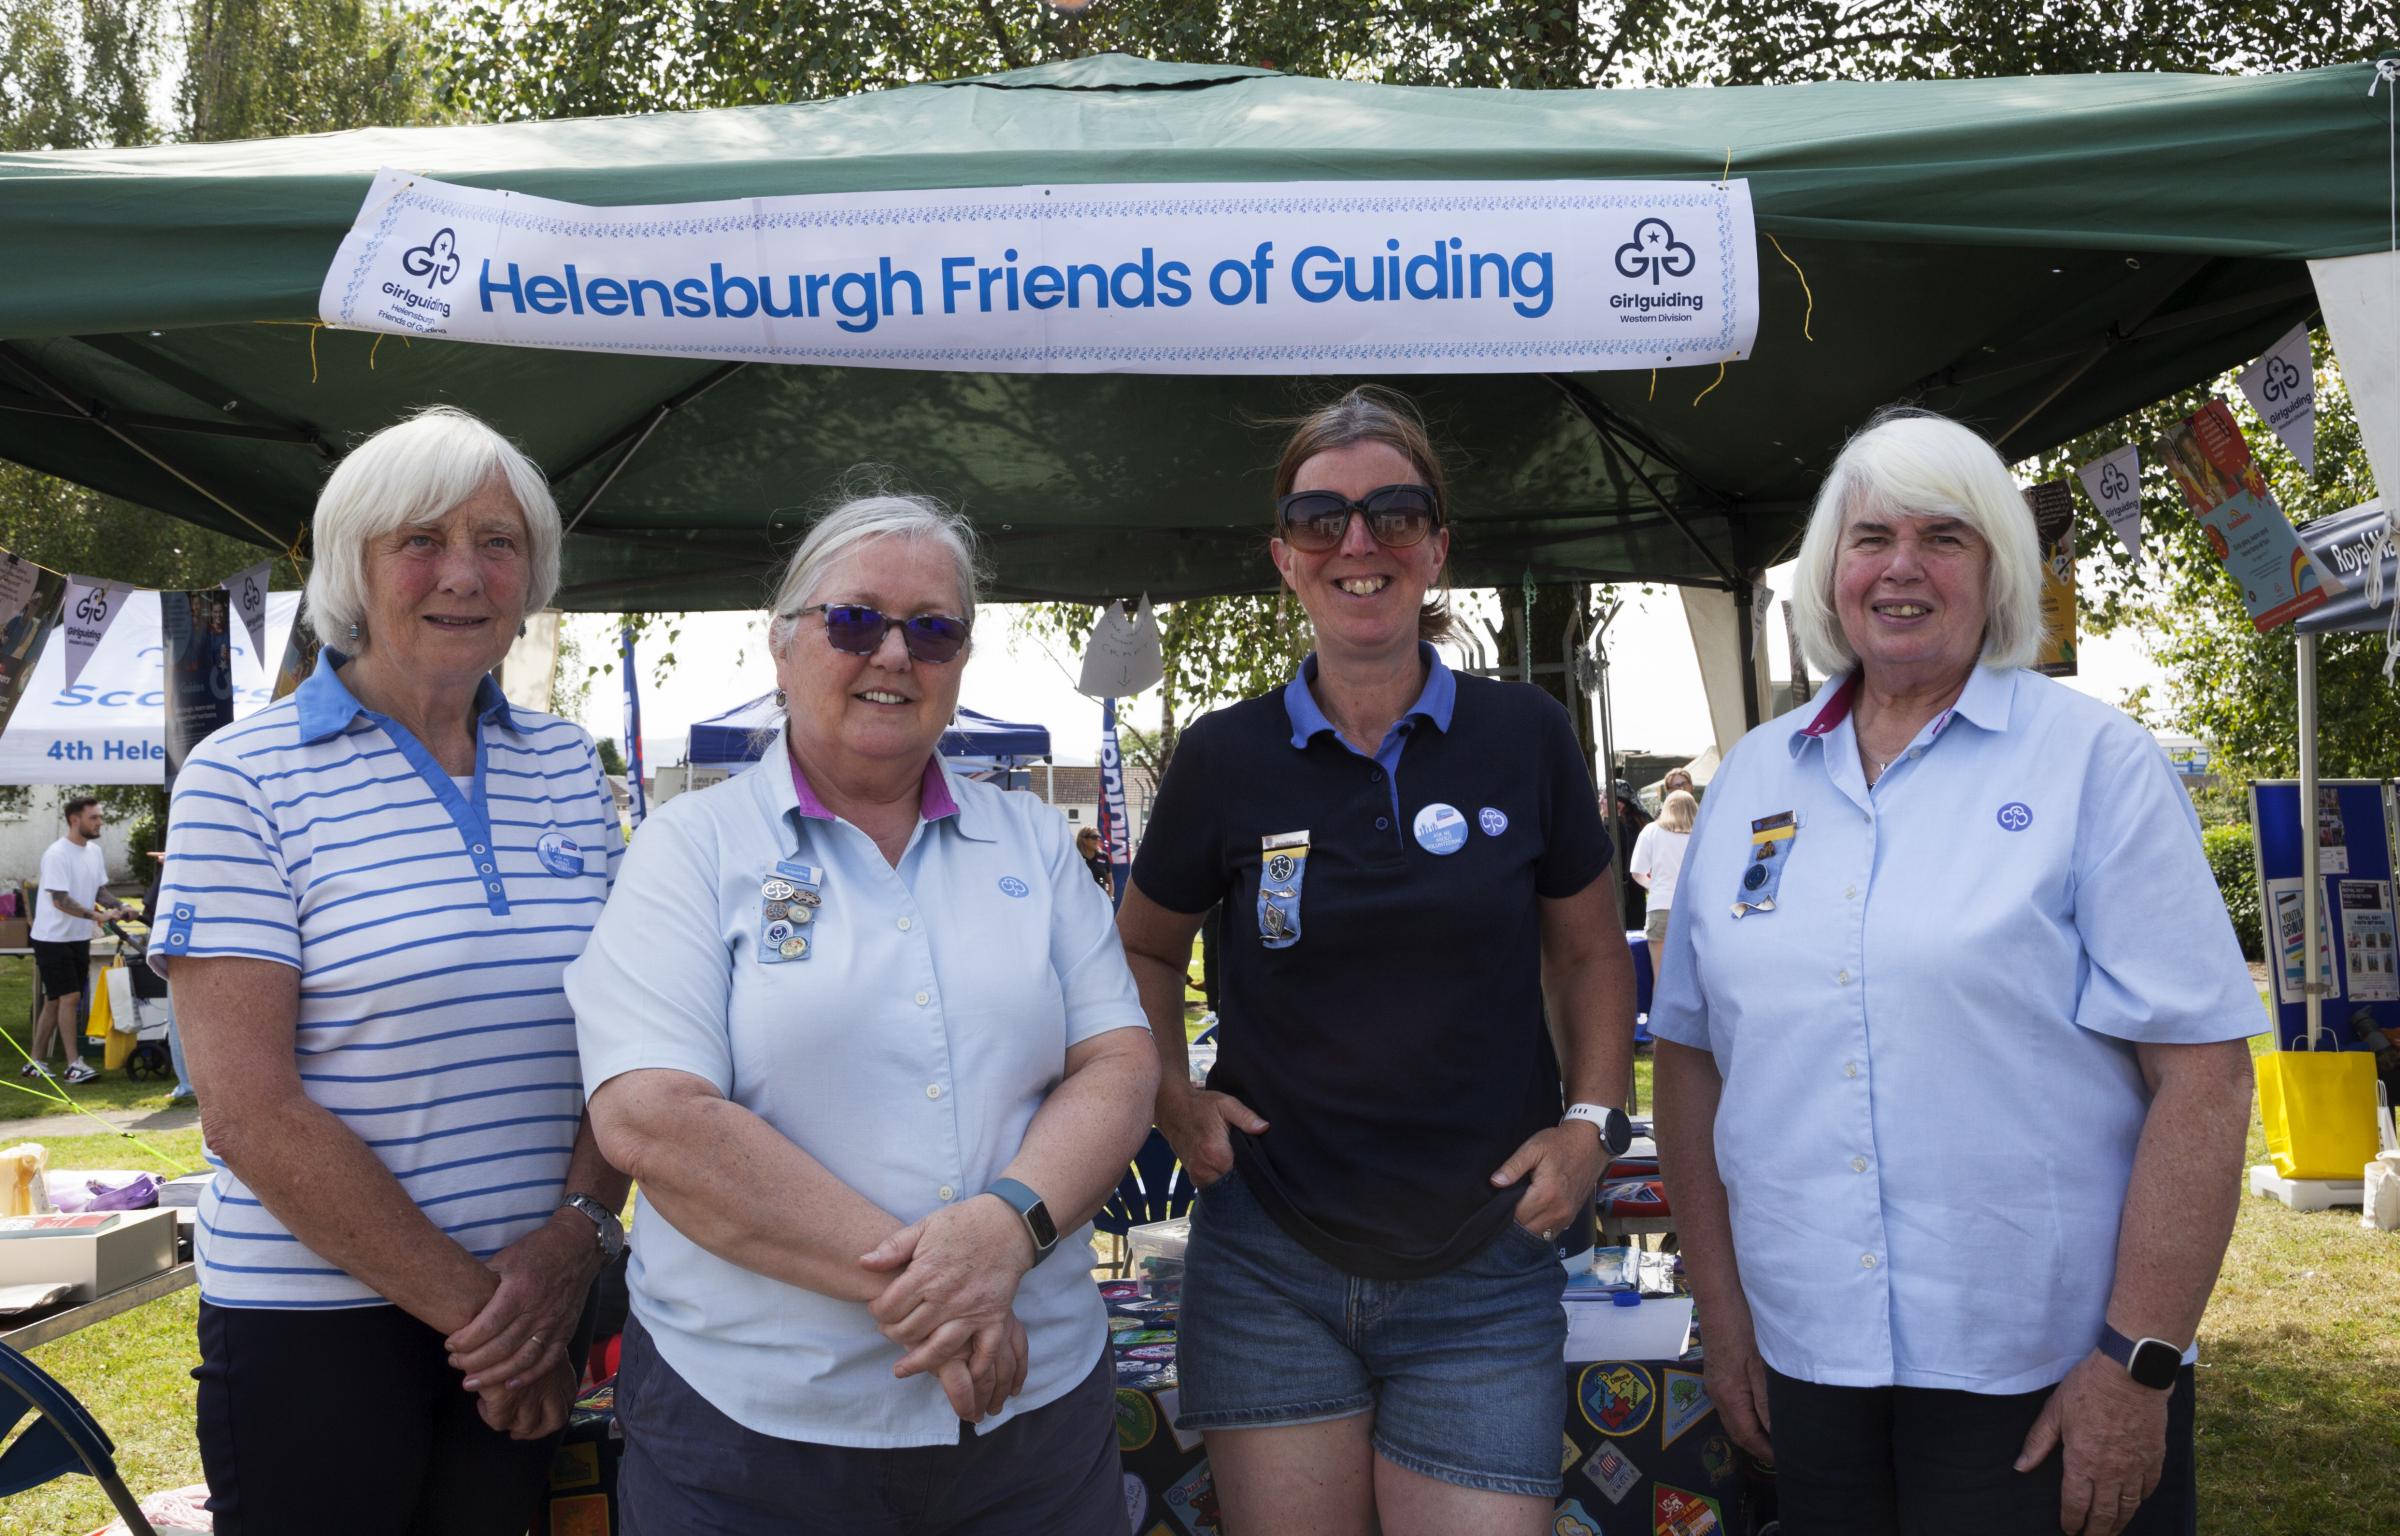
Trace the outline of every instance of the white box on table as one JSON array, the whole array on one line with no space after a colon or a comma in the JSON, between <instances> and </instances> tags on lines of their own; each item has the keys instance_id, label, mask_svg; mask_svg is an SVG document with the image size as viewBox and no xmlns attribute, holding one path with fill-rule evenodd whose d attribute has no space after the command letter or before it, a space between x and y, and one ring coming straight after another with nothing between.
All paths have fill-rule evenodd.
<instances>
[{"instance_id":1,"label":"white box on table","mask_svg":"<svg viewBox=\"0 0 2400 1536\"><path fill-rule=\"evenodd\" d=\"M0 1236L0 1284L27 1282L65 1282L74 1285L70 1305L84 1304L172 1267L176 1250L175 1212L164 1208L114 1213L116 1219L100 1230L80 1231L70 1229L17 1236ZM10 1222L42 1218L8 1218Z\"/></svg>"}]
</instances>

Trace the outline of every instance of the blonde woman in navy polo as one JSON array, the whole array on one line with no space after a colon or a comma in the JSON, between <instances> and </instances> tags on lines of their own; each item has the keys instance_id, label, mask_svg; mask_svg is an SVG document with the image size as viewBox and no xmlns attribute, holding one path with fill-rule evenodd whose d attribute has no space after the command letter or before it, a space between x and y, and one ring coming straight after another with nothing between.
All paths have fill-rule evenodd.
<instances>
[{"instance_id":1,"label":"blonde woman in navy polo","mask_svg":"<svg viewBox=\"0 0 2400 1536\"><path fill-rule=\"evenodd\" d=\"M575 724L511 706L488 675L557 584L559 518L539 471L498 433L463 412L435 408L375 435L330 476L315 512L307 614L327 647L297 692L208 737L184 765L175 786L152 961L168 975L216 1174L199 1207L198 1439L220 1534L521 1536L531 1519L581 1365L573 1349L627 1189L585 1127L563 972L600 916L623 846L591 739Z\"/></svg>"},{"instance_id":2,"label":"blonde woman in navy polo","mask_svg":"<svg viewBox=\"0 0 2400 1536\"><path fill-rule=\"evenodd\" d=\"M1440 464L1406 399L1362 388L1299 422L1277 470L1276 566L1315 626L1316 650L1285 689L1208 715L1183 736L1148 824L1119 924L1163 1058L1157 1121L1199 1184L1182 1311L1180 1427L1205 1433L1228 1529L1255 1536L1532 1536L1550 1523L1565 1402L1557 1231L1585 1215L1607 1148L1627 1135L1615 1096L1630 1073L1634 987L1592 781L1564 710L1536 689L1451 674L1428 642L1448 618L1437 601L1451 540ZM1224 903L1220 1054L1205 1091L1190 1088L1183 1059L1182 976L1204 913Z\"/></svg>"}]
</instances>

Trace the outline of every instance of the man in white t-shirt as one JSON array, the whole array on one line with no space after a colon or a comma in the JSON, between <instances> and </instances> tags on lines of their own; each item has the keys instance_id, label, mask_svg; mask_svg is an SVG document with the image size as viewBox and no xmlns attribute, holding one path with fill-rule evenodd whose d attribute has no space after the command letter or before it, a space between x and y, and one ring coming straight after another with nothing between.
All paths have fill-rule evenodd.
<instances>
[{"instance_id":1,"label":"man in white t-shirt","mask_svg":"<svg viewBox=\"0 0 2400 1536\"><path fill-rule=\"evenodd\" d=\"M99 839L105 816L96 799L80 795L65 803L66 834L52 843L41 860L40 886L31 923L31 940L45 1001L35 1024L30 1060L19 1069L24 1077L43 1075L52 1035L57 1035L66 1064L64 1081L77 1085L98 1076L79 1056L83 995L88 980L90 943L96 935L96 921L122 916L123 907L105 901L105 856Z\"/></svg>"}]
</instances>

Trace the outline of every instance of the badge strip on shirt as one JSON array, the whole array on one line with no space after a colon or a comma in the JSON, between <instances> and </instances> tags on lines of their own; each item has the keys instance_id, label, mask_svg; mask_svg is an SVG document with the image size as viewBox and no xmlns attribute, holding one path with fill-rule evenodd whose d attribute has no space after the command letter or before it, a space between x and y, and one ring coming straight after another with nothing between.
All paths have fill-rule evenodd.
<instances>
[{"instance_id":1,"label":"badge strip on shirt","mask_svg":"<svg viewBox=\"0 0 2400 1536\"><path fill-rule=\"evenodd\" d=\"M1751 824L1750 848L1731 913L1737 920L1753 911L1768 912L1775 910L1780 877L1795 845L1799 821L1797 813L1788 811L1753 820Z\"/></svg>"},{"instance_id":2,"label":"badge strip on shirt","mask_svg":"<svg viewBox=\"0 0 2400 1536\"><path fill-rule=\"evenodd\" d=\"M1309 848L1309 831L1303 830L1262 835L1260 874L1257 904L1259 939L1269 949L1285 949L1297 944L1301 936L1300 902Z\"/></svg>"},{"instance_id":3,"label":"badge strip on shirt","mask_svg":"<svg viewBox=\"0 0 2400 1536\"><path fill-rule=\"evenodd\" d=\"M821 889L826 874L823 868L795 860L778 860L774 873L761 883L762 920L757 958L761 964L806 960L813 950L812 926L822 903Z\"/></svg>"}]
</instances>

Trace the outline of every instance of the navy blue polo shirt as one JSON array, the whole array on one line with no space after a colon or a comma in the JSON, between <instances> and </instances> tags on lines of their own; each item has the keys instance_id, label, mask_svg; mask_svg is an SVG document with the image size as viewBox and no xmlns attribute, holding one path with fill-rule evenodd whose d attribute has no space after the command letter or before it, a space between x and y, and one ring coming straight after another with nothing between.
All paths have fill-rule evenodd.
<instances>
[{"instance_id":1,"label":"navy blue polo shirt","mask_svg":"<svg viewBox=\"0 0 2400 1536\"><path fill-rule=\"evenodd\" d=\"M1270 1123L1261 1137L1232 1133L1238 1166L1265 1208L1292 1237L1351 1275L1397 1279L1441 1273L1496 1235L1522 1188L1494 1192L1488 1177L1529 1135L1559 1121L1562 1085L1541 1002L1540 899L1572 897L1606 872L1613 854L1589 772L1563 707L1533 687L1452 674L1426 645L1429 674L1422 696L1371 757L1344 743L1310 694L1314 656L1284 690L1210 713L1184 732L1147 824L1132 879L1166 909L1195 915L1223 902L1219 1053L1208 1087L1236 1096ZM1305 832L1305 861L1283 835Z\"/></svg>"}]
</instances>

